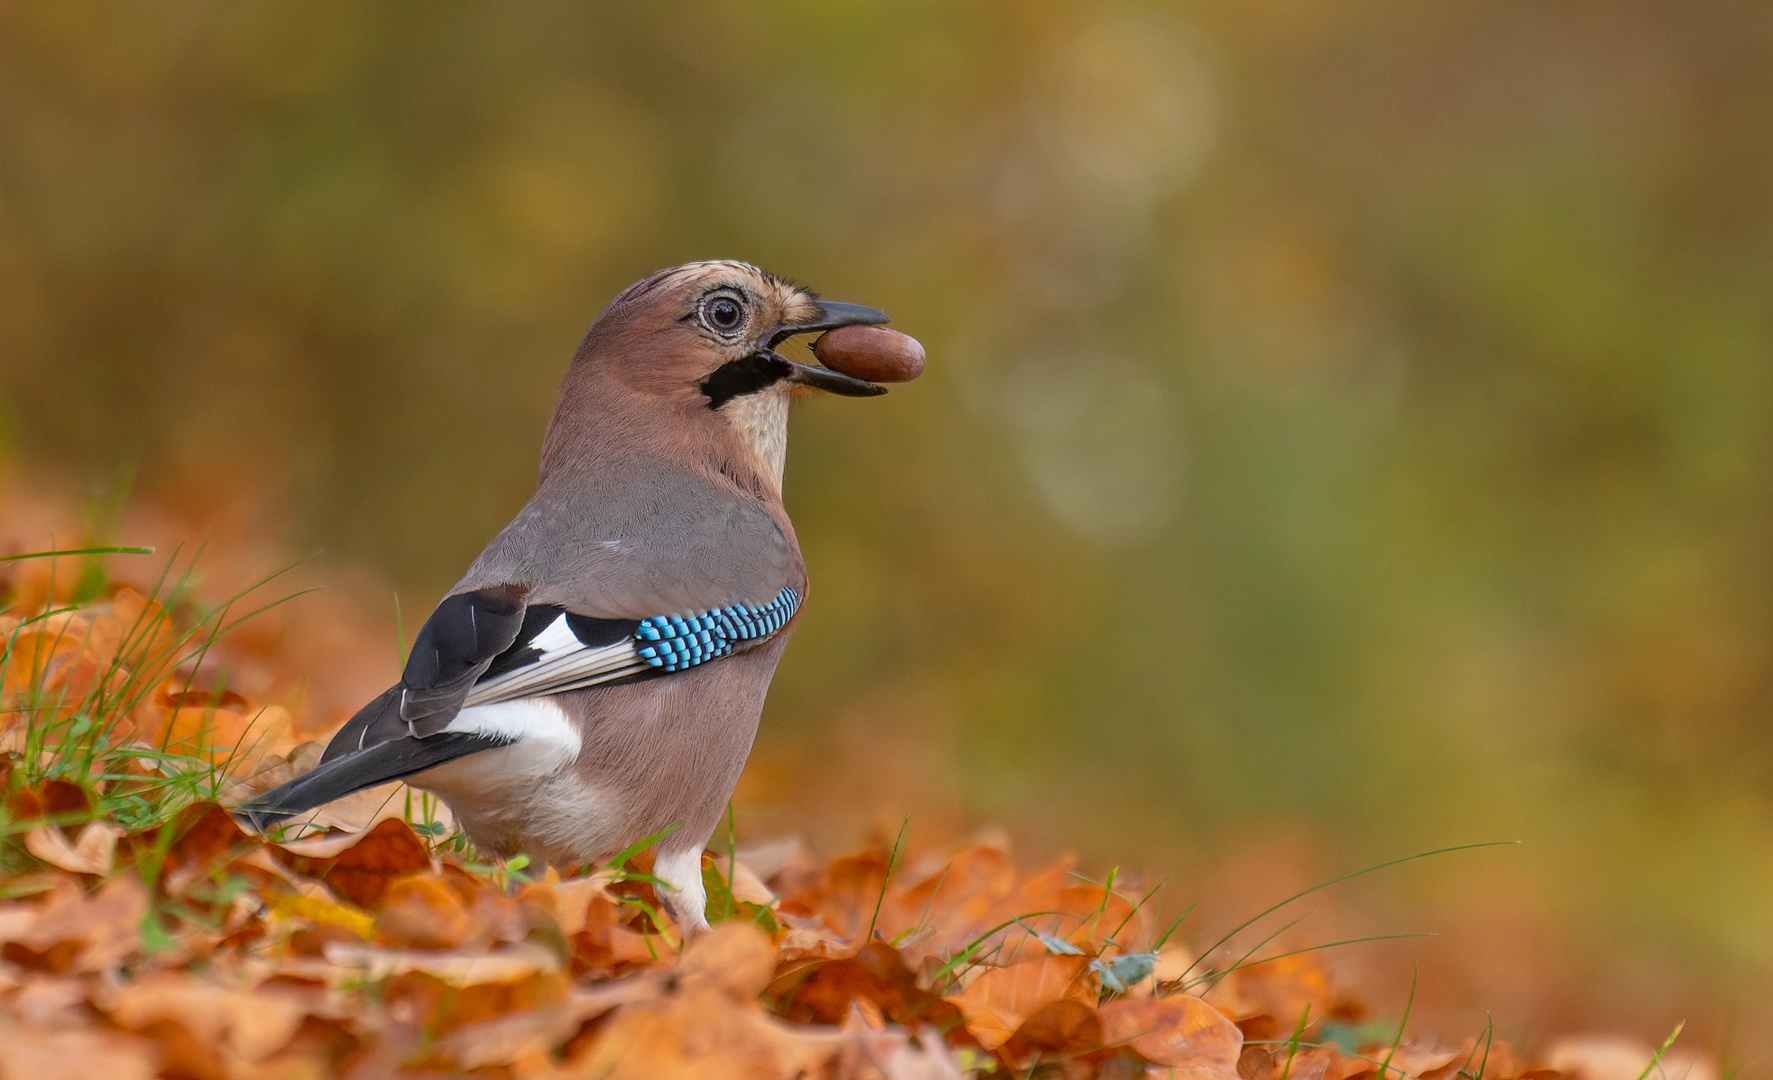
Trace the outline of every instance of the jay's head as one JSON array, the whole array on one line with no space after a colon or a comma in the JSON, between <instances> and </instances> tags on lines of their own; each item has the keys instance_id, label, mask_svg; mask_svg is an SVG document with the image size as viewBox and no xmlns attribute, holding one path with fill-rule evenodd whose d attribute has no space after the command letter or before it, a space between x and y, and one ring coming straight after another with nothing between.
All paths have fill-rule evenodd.
<instances>
[{"instance_id":1,"label":"jay's head","mask_svg":"<svg viewBox=\"0 0 1773 1080\"><path fill-rule=\"evenodd\" d=\"M610 304L589 331L575 361L576 372L606 386L614 382L696 427L734 428L779 483L785 451L787 404L797 392L823 391L846 396L873 396L886 392L882 386L814 364L793 360L776 350L792 336L848 326L885 324L889 317L872 307L821 300L813 293L737 260L690 263L658 272L629 287Z\"/></svg>"}]
</instances>

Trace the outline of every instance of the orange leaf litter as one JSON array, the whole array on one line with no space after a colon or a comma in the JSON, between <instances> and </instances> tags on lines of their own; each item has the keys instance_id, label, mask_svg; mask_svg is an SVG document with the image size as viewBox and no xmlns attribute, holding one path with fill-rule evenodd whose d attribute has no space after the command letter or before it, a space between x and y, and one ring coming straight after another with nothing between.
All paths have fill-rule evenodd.
<instances>
[{"instance_id":1,"label":"orange leaf litter","mask_svg":"<svg viewBox=\"0 0 1773 1080\"><path fill-rule=\"evenodd\" d=\"M10 831L0 906L0 1078L446 1077L752 1078L1181 1077L1191 1080L1426 1080L1636 1076L1648 1051L1634 1046L1553 1046L1540 1061L1488 1039L1328 1042L1326 1023L1352 1033L1364 1007L1338 993L1318 956L1293 955L1210 979L1173 938L1122 991L1116 958L1153 946L1165 929L1136 893L1080 879L1067 863L1023 873L999 846L977 845L893 857L882 846L821 863L792 841L705 857L715 929L684 944L648 912L657 900L643 874L601 870L567 878L478 865L474 853L403 821L408 799L382 791L319 814L312 835L276 844L241 829L221 803L193 801L162 826L129 832L98 814L93 798L132 778L26 780L31 726L52 725L90 695L139 691L112 731L114 742L202 756L227 767L221 800L229 805L310 765L319 750L300 700L254 701L203 673L263 661L223 639L195 666L172 655L182 618L123 586L74 606L43 562L0 563L0 640L8 641L0 720ZM1705 1062L1688 1057L1687 1075L1706 1076Z\"/></svg>"}]
</instances>

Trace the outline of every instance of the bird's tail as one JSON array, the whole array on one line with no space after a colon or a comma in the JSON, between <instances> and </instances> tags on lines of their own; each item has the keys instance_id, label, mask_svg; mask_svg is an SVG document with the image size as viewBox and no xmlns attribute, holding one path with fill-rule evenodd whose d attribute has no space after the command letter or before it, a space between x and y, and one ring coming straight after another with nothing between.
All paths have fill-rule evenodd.
<instances>
[{"instance_id":1,"label":"bird's tail","mask_svg":"<svg viewBox=\"0 0 1773 1080\"><path fill-rule=\"evenodd\" d=\"M404 737L375 744L326 760L315 768L240 806L235 815L259 831L361 789L404 778L461 757L501 745L506 741L466 732L445 732L424 738Z\"/></svg>"}]
</instances>

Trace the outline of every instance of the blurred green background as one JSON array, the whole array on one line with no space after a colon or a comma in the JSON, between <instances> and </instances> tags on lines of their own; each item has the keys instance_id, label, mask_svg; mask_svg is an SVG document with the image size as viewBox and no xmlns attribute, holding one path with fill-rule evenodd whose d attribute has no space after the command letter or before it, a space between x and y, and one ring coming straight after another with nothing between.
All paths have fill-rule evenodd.
<instances>
[{"instance_id":1,"label":"blurred green background","mask_svg":"<svg viewBox=\"0 0 1773 1080\"><path fill-rule=\"evenodd\" d=\"M1508 837L1527 843L1403 878L1371 901L1469 930L1411 952L1458 1016L1621 1027L1657 1041L1686 1010L1713 1043L1773 1025L1773 35L1773 4L1665 0L1103 3L264 4L0 4L0 454L20 467L101 479L134 462L143 490L199 475L276 503L296 545L380 569L415 609L427 606L526 497L557 381L585 325L623 284L686 258L743 257L839 298L882 306L929 347L930 374L876 402L817 401L799 410L787 491L814 577L813 599L778 678L749 788L759 821L815 824L903 813L1010 825L1033 849L1199 869L1274 845L1331 871L1437 844Z\"/></svg>"}]
</instances>

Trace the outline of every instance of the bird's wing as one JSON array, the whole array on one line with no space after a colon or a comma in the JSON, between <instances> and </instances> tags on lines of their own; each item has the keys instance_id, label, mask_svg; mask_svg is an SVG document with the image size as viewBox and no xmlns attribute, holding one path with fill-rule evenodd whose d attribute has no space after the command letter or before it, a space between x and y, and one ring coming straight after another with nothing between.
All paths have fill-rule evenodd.
<instances>
[{"instance_id":1,"label":"bird's wing","mask_svg":"<svg viewBox=\"0 0 1773 1080\"><path fill-rule=\"evenodd\" d=\"M585 616L553 604L521 606L512 590L486 590L447 597L420 631L401 681L356 713L329 742L317 768L242 806L241 813L257 826L305 812L348 793L412 775L463 756L507 744L518 737L507 731L488 732L452 725L464 708L567 692L627 678L681 671L763 642L786 626L799 606L799 593L786 587L767 605L735 604L686 616L671 615L622 620Z\"/></svg>"},{"instance_id":2,"label":"bird's wing","mask_svg":"<svg viewBox=\"0 0 1773 1080\"><path fill-rule=\"evenodd\" d=\"M473 706L566 692L635 676L678 672L760 642L784 628L800 604L797 591L785 587L767 605L734 604L685 616L655 616L637 620L591 618L554 605L534 605L526 614L524 629L512 646L494 660L480 679L468 690L464 705Z\"/></svg>"},{"instance_id":3,"label":"bird's wing","mask_svg":"<svg viewBox=\"0 0 1773 1080\"><path fill-rule=\"evenodd\" d=\"M323 763L338 755L404 736L424 737L444 730L463 704L472 686L522 634L526 620L525 589L514 585L499 585L449 596L439 604L417 635L399 683L355 714L333 738L322 757Z\"/></svg>"},{"instance_id":4,"label":"bird's wing","mask_svg":"<svg viewBox=\"0 0 1773 1080\"><path fill-rule=\"evenodd\" d=\"M404 736L425 738L447 730L461 708L565 692L635 676L676 672L760 642L788 624L800 602L793 588L783 588L766 604L738 603L690 614L617 619L588 616L555 604L522 604L523 590L509 585L448 596L435 610L417 636L400 682L351 718L329 743L321 761Z\"/></svg>"}]
</instances>

